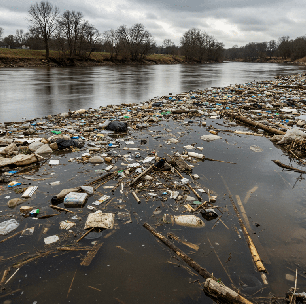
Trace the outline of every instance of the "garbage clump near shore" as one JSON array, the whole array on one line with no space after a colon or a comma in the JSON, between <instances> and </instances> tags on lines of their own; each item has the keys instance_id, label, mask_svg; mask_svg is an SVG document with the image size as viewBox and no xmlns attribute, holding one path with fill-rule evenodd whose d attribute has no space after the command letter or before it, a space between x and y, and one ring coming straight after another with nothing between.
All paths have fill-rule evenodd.
<instances>
[{"instance_id":1,"label":"garbage clump near shore","mask_svg":"<svg viewBox=\"0 0 306 304\"><path fill-rule=\"evenodd\" d=\"M206 295L221 303L256 303L256 294L270 287L269 282L274 279L269 272L269 266L261 256L261 246L248 215L239 195L233 195L227 181L223 177L222 170L231 170L240 161L224 153L224 159L206 153L208 145L229 145L228 137L266 138L297 163L293 166L274 159L271 165L305 175L306 137L306 73L284 77L278 77L273 81L253 82L221 88L212 88L159 97L139 104L111 105L97 109L83 109L20 122L5 122L0 125L0 180L2 205L0 221L0 243L7 244L7 249L3 249L3 271L1 279L2 293L7 295L14 290L9 287L22 267L44 258L75 252L85 252L80 258L80 266L87 267L97 258L110 237L121 229L126 229L130 225L141 225L168 247L199 275L199 289L204 291ZM246 292L247 288L234 273L230 273L225 262L221 260L209 237L196 244L185 239L184 235L213 235L220 225L226 234L232 230L239 245L246 249L248 262L253 268L260 287L254 295ZM186 253L175 245L174 241L195 251L208 250L217 258L218 265L205 265L205 261ZM209 180L209 173L203 169L206 163L224 165L224 168L216 165L225 194ZM266 151L255 144L249 144L247 153L262 154ZM19 252L15 245L24 242L25 238L31 238L27 251ZM304 290L297 292L296 287L289 292L293 302ZM214 268L222 275L222 279L216 276ZM179 237L171 232L176 228L179 232ZM256 186L246 197L256 191ZM129 251L118 245L125 253ZM229 247L236 245L226 242ZM279 301L285 300L279 295ZM101 242L102 234L105 239Z\"/></svg>"}]
</instances>

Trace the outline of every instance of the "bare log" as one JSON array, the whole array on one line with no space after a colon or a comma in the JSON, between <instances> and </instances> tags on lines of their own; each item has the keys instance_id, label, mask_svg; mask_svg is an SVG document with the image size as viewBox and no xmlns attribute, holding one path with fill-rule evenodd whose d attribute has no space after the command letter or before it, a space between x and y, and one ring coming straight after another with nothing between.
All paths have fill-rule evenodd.
<instances>
[{"instance_id":1,"label":"bare log","mask_svg":"<svg viewBox=\"0 0 306 304\"><path fill-rule=\"evenodd\" d=\"M206 295L207 295L213 299L218 303L239 304L251 304L253 303L249 301L234 291L220 283L216 281L211 278L209 278L205 281L204 285L204 289L203 289Z\"/></svg>"}]
</instances>

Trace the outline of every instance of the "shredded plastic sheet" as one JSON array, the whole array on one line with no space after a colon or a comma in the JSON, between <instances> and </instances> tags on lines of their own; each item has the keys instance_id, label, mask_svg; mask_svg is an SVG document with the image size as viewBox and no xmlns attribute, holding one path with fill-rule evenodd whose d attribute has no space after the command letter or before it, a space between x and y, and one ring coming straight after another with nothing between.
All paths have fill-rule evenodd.
<instances>
[{"instance_id":1,"label":"shredded plastic sheet","mask_svg":"<svg viewBox=\"0 0 306 304\"><path fill-rule=\"evenodd\" d=\"M1 223L0 224L0 235L6 235L15 230L19 225L19 223L14 219L10 219L12 220L5 221Z\"/></svg>"},{"instance_id":2,"label":"shredded plastic sheet","mask_svg":"<svg viewBox=\"0 0 306 304\"><path fill-rule=\"evenodd\" d=\"M302 131L297 128L293 128L291 129L286 131L286 133L283 137L277 144L285 144L290 143L295 140L298 139L305 139L306 137L306 133Z\"/></svg>"}]
</instances>

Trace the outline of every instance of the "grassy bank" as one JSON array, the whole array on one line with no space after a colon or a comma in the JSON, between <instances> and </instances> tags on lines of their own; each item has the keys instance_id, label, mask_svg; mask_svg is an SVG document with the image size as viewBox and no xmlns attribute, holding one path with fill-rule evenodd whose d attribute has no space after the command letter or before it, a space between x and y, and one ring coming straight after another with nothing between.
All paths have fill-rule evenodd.
<instances>
[{"instance_id":1,"label":"grassy bank","mask_svg":"<svg viewBox=\"0 0 306 304\"><path fill-rule=\"evenodd\" d=\"M78 58L64 60L57 51L50 51L50 59L45 61L45 51L43 50L8 49L4 49L0 48L0 67L24 67L47 66L96 66L105 65L128 64L169 64L182 63L186 62L183 56L175 56L159 54L153 54L146 57L145 59L138 62L132 62L119 57L116 59L111 59L110 53L102 52L96 52L92 53L89 59L85 60Z\"/></svg>"}]
</instances>

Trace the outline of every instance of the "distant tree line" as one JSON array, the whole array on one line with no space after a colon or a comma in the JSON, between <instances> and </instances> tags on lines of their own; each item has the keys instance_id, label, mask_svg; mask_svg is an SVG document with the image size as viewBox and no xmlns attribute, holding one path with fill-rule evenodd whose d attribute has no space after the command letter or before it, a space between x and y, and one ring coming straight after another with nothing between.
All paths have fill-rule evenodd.
<instances>
[{"instance_id":1,"label":"distant tree line","mask_svg":"<svg viewBox=\"0 0 306 304\"><path fill-rule=\"evenodd\" d=\"M302 58L306 56L306 34L305 36L294 38L296 39L290 39L289 36L284 36L279 38L278 41L274 40L267 42L262 42L258 43L254 42L249 43L242 47L234 46L231 48L225 50L224 53L225 59L229 60L233 60L242 59L246 61L265 60L270 59L273 57L280 57L285 60L287 59L294 60Z\"/></svg>"},{"instance_id":2,"label":"distant tree line","mask_svg":"<svg viewBox=\"0 0 306 304\"><path fill-rule=\"evenodd\" d=\"M0 46L8 46L11 48L27 48L46 51L46 59L50 58L50 50L54 50L59 52L61 58L66 59L80 58L84 59L89 58L92 52L97 51L102 51L109 52L111 59L124 61L128 60L137 61L142 60L148 55L153 53L174 55L184 55L187 61L205 62L208 61L223 61L223 44L217 41L206 33L198 29L190 29L183 36L180 41L180 46L176 46L170 39L164 39L162 46L157 46L151 34L145 28L143 24L137 23L129 28L124 25L119 26L116 30L112 29L100 34L98 30L86 20L81 12L77 12L67 10L61 15L59 9L48 2L42 1L41 2L30 5L29 14L29 32L25 33L22 29L17 30L15 35L9 35L1 39L4 30L0 27Z\"/></svg>"}]
</instances>

